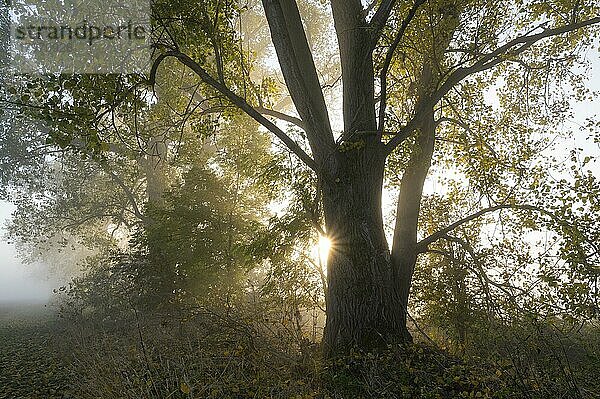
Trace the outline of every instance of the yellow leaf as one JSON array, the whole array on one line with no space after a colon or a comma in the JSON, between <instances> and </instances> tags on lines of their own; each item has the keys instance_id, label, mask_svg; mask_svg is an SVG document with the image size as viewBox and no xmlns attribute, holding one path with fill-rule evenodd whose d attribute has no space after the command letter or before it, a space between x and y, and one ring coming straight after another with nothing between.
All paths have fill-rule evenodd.
<instances>
[{"instance_id":1,"label":"yellow leaf","mask_svg":"<svg viewBox=\"0 0 600 399\"><path fill-rule=\"evenodd\" d=\"M185 394L189 394L191 391L190 387L184 382L181 382L180 386L180 390Z\"/></svg>"}]
</instances>

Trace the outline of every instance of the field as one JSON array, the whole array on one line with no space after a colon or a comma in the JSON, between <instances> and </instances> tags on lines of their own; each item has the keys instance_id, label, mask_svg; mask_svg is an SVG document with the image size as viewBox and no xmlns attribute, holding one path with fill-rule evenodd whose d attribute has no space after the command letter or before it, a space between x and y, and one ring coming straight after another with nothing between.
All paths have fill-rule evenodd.
<instances>
[{"instance_id":1,"label":"field","mask_svg":"<svg viewBox=\"0 0 600 399\"><path fill-rule=\"evenodd\" d=\"M60 346L55 339L60 336L61 330L53 312L41 305L0 305L0 399L59 399L75 398L70 390L69 375L66 360L61 354Z\"/></svg>"}]
</instances>

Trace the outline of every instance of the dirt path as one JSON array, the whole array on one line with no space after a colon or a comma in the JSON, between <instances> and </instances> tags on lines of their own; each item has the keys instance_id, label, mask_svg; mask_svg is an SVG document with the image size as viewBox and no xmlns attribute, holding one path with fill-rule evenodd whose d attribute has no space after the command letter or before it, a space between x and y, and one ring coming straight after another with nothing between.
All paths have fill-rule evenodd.
<instances>
[{"instance_id":1,"label":"dirt path","mask_svg":"<svg viewBox=\"0 0 600 399\"><path fill-rule=\"evenodd\" d=\"M14 306L0 305L0 399L73 399L77 397L71 392L69 381L71 377L55 342L55 337L60 336L61 332L55 320L55 316L42 305L24 305Z\"/></svg>"}]
</instances>

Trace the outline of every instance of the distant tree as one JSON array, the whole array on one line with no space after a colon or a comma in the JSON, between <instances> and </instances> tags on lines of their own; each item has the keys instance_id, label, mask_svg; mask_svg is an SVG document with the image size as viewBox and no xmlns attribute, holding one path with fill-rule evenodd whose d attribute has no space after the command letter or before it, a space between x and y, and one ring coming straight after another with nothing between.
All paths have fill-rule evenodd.
<instances>
[{"instance_id":1,"label":"distant tree","mask_svg":"<svg viewBox=\"0 0 600 399\"><path fill-rule=\"evenodd\" d=\"M23 260L61 264L60 253L78 254L65 272L79 274L76 269L94 267L94 263L118 250L146 258L132 266L154 303L165 301L182 292L195 294L224 285L223 291L232 290L231 284L219 284L217 280L230 283L243 281L240 272L260 263L264 257L244 261L243 247L248 247L259 234L268 217L266 207L279 193L274 189L279 180L269 178L269 173L278 173L280 159L271 154L269 139L244 117L228 111L225 107L203 108L203 100L196 90L186 98L179 96L179 87L185 84L176 72L165 76L164 86L157 89L160 98L152 104L141 103L140 97L149 94L145 91L135 91L136 77L97 75L68 75L45 77L23 77L23 81L8 86L4 100L11 108L10 119L3 119L4 134L0 137L2 198L13 202L17 207L8 226L8 236L18 244ZM192 117L185 113L185 107L194 107L198 112ZM222 118L218 135L213 118ZM102 104L110 104L108 111Z\"/></svg>"}]
</instances>

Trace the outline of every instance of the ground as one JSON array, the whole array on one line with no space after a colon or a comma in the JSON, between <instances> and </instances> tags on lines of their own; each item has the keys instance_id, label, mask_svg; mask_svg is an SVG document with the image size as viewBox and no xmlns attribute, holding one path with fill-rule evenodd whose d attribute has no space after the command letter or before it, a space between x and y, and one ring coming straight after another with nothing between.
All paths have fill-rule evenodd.
<instances>
[{"instance_id":1,"label":"ground","mask_svg":"<svg viewBox=\"0 0 600 399\"><path fill-rule=\"evenodd\" d=\"M42 305L1 305L0 310L0 399L60 399L75 398L70 390L70 373L66 360L62 355L56 340L60 328L52 312Z\"/></svg>"},{"instance_id":2,"label":"ground","mask_svg":"<svg viewBox=\"0 0 600 399\"><path fill-rule=\"evenodd\" d=\"M393 345L374 353L354 351L347 357L331 361L320 358L318 345L300 346L285 328L237 315L199 308L184 317L171 314L163 318L124 311L124 318L98 317L57 318L56 313L42 306L0 306L0 399L191 399L195 398L236 399L248 398L313 399L380 399L523 398L597 398L598 389L596 376L600 361L595 331L585 341L587 346L575 345L564 339L551 346L548 333L541 332L539 343L532 338L515 340L508 353L494 356L453 355L433 343L419 343L407 346Z\"/></svg>"}]
</instances>

